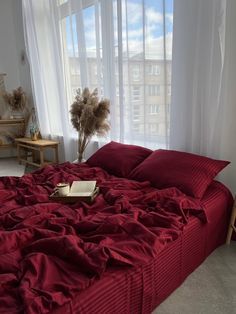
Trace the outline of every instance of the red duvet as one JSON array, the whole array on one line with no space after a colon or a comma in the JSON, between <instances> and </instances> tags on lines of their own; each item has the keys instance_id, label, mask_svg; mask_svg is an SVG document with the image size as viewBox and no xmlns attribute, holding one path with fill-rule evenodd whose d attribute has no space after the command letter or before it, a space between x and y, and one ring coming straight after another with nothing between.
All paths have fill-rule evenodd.
<instances>
[{"instance_id":1,"label":"red duvet","mask_svg":"<svg viewBox=\"0 0 236 314\"><path fill-rule=\"evenodd\" d=\"M19 178L15 177L0 177L0 313L50 313L72 299L75 294L93 284L94 280L102 276L109 267L123 268L134 267L147 262L163 249L167 243L178 238L190 215L198 216L202 221L206 221L205 212L199 207L199 202L186 196L178 190L174 188L159 190L152 188L148 182L142 183L112 176L99 168L91 168L85 164L80 165L65 163L58 166L50 166ZM97 184L100 188L100 192L92 206L80 201L71 205L57 203L47 200L57 182L71 182L75 180L90 180L97 179Z\"/></svg>"}]
</instances>

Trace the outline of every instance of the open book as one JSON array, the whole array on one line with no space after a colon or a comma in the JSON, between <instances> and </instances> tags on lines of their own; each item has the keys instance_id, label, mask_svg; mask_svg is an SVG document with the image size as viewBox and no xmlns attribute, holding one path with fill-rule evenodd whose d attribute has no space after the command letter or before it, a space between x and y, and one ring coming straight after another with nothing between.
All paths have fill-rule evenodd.
<instances>
[{"instance_id":1,"label":"open book","mask_svg":"<svg viewBox=\"0 0 236 314\"><path fill-rule=\"evenodd\" d=\"M71 186L69 194L66 196L72 196L85 197L89 197L93 196L94 193L96 188L96 181L73 181L72 185Z\"/></svg>"}]
</instances>

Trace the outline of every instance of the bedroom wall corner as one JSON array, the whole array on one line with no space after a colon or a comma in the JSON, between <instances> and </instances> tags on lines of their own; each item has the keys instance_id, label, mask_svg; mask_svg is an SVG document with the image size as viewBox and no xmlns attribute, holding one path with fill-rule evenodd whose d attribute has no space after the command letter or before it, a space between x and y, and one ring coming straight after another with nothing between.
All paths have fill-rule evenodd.
<instances>
[{"instance_id":1,"label":"bedroom wall corner","mask_svg":"<svg viewBox=\"0 0 236 314\"><path fill-rule=\"evenodd\" d=\"M0 1L0 41L1 45L0 56L0 73L6 73L5 82L6 90L10 91L18 86L22 86L26 92L28 96L30 104L32 103L32 91L30 79L30 71L25 52L23 25L22 17L21 0L10 0L6 1Z\"/></svg>"}]
</instances>

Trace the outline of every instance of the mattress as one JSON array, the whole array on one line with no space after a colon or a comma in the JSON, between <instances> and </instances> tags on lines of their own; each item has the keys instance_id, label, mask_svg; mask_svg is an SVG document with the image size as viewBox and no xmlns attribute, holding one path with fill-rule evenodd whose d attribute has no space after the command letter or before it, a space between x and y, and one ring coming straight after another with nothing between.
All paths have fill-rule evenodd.
<instances>
[{"instance_id":1,"label":"mattress","mask_svg":"<svg viewBox=\"0 0 236 314\"><path fill-rule=\"evenodd\" d=\"M86 314L97 313L150 313L176 289L186 278L191 273L198 267L213 250L224 243L226 236L231 208L233 203L233 199L231 194L225 186L219 182L214 181L207 190L201 202L207 215L208 223L205 224L195 217L191 217L182 234L176 241L172 242L149 263L141 266L135 269L130 269L126 271L122 271L114 269L109 269L100 280L96 281L92 286L78 294L71 303L63 307L63 314L80 313ZM54 313L62 313L61 309Z\"/></svg>"}]
</instances>

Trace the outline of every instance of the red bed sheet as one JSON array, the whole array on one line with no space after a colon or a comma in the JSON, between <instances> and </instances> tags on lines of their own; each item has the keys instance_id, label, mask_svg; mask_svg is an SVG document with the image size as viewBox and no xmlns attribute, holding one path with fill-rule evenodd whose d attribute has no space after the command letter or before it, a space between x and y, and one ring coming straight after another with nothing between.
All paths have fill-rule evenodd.
<instances>
[{"instance_id":1,"label":"red bed sheet","mask_svg":"<svg viewBox=\"0 0 236 314\"><path fill-rule=\"evenodd\" d=\"M184 275L176 277L173 266L178 264L172 253L173 248L178 245L193 247L192 242L184 241L184 233L192 224L204 229L201 233L201 248L204 243L204 254L196 254L197 261L202 261L211 250L221 242L222 234L208 245L204 240L215 224L215 216L205 212L209 203L200 202L186 196L175 188L158 191L150 186L148 182L140 183L110 176L100 168L91 168L86 165L79 165L67 163L57 166L49 166L21 178L11 177L0 178L0 313L66 313L110 313L126 313L126 308L121 308L125 297L129 313L143 312L148 314L158 302L150 287L162 285L162 294L158 294L158 299L162 300L169 291L162 283L162 275L151 286L149 281L153 279L153 273L149 268L156 263L161 266L165 258L161 255L166 254L171 246L171 250L168 267L164 261L165 271L170 276L173 272L172 288L179 284ZM81 179L85 180L96 179L101 192L92 206L79 202L73 205L66 205L48 201L48 196L58 182L70 182ZM138 294L130 298L134 301L127 301L128 288L140 287L140 277L143 289L138 289ZM183 273L186 275L195 267L196 259L192 257ZM101 298L101 293L107 291L106 298ZM117 283L124 284L125 277L125 291ZM197 232L192 233L198 237ZM179 256L181 250L177 249Z\"/></svg>"},{"instance_id":2,"label":"red bed sheet","mask_svg":"<svg viewBox=\"0 0 236 314\"><path fill-rule=\"evenodd\" d=\"M233 202L232 196L228 189L220 182L214 181L206 192L201 202L205 210L208 220L208 224L203 224L199 219L192 217L184 228L183 232L177 240L168 244L161 252L148 263L132 269L122 270L109 269L100 280L95 281L94 285L83 291L76 296L71 303L64 307L64 314L75 313L91 314L92 313L112 313L116 314L123 313L150 313L178 287L183 283L187 276L197 268L213 250L225 242L229 218Z\"/></svg>"}]
</instances>

